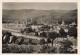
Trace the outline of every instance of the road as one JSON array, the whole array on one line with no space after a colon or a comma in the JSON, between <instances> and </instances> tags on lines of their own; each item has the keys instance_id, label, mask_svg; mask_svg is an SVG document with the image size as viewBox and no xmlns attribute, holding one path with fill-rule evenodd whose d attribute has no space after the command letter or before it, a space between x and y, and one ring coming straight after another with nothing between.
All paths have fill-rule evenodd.
<instances>
[{"instance_id":1,"label":"road","mask_svg":"<svg viewBox=\"0 0 80 55\"><path fill-rule=\"evenodd\" d=\"M31 38L39 40L43 38L41 37L32 35L23 34L16 31L18 30L6 29L5 28L2 30L7 30L11 32L12 34L13 35L18 36L22 36L27 38ZM44 38L46 40L48 38Z\"/></svg>"}]
</instances>

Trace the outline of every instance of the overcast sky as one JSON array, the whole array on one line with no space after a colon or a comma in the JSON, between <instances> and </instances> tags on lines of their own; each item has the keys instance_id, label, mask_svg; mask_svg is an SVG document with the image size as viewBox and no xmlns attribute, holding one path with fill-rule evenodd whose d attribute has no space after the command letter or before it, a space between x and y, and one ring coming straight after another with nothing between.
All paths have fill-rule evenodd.
<instances>
[{"instance_id":1,"label":"overcast sky","mask_svg":"<svg viewBox=\"0 0 80 55\"><path fill-rule=\"evenodd\" d=\"M17 2L19 3L12 2L14 3L9 2L7 3L3 3L2 8L5 9L31 9L44 10L72 10L77 9L77 3L69 3L71 2L65 3L64 2L62 3L58 2L58 3L53 2L55 3L51 2L48 3L44 2L43 3L37 2L33 3L35 2L30 3L32 2L28 3L30 2L26 3L27 2L23 3Z\"/></svg>"}]
</instances>

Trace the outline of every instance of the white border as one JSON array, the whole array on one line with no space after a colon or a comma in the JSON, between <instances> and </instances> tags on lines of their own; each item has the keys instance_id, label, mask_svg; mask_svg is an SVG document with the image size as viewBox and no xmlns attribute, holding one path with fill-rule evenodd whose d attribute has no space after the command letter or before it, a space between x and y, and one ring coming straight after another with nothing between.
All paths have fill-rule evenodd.
<instances>
[{"instance_id":1,"label":"white border","mask_svg":"<svg viewBox=\"0 0 80 55\"><path fill-rule=\"evenodd\" d=\"M15 53L11 54L13 53L7 53L9 54L2 53L2 2L77 2L78 6L78 53L76 54L68 54L70 55L79 55L80 53L80 49L79 51L80 47L80 43L79 45L80 42L79 41L80 37L79 39L80 33L79 35L80 31L80 30L79 26L80 28L79 22L80 24L79 20L80 20L79 16L80 12L79 14L80 8L80 1L78 0L4 0L0 1L0 16L1 14L0 19L0 37L1 35L0 40L1 38L0 45L0 54L3 55L10 55L8 54L13 55L24 55L22 54L26 55L28 53L23 53L17 54L19 53ZM54 54L55 55L68 55L66 54ZM49 54L44 54L45 55L49 55ZM54 55L52 54L50 54L50 55ZM30 53L29 55L31 55ZM41 55L43 55L42 53ZM35 54L34 53L34 55L35 55ZM37 55L37 54L36 53L36 55Z\"/></svg>"}]
</instances>

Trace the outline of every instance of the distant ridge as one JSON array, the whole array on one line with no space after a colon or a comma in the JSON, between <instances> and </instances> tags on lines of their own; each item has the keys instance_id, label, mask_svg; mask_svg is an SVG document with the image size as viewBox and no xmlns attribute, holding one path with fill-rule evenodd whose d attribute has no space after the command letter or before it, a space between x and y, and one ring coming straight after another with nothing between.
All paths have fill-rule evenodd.
<instances>
[{"instance_id":1,"label":"distant ridge","mask_svg":"<svg viewBox=\"0 0 80 55\"><path fill-rule=\"evenodd\" d=\"M77 20L77 9L73 10L42 10L28 9L14 10L7 10L3 9L2 14L2 18L5 20L18 20L27 19L25 20L30 19L36 20L35 19L38 21L39 19L39 21L43 21L43 23L45 19L46 20L49 22L52 20L67 20L72 19L73 20Z\"/></svg>"}]
</instances>

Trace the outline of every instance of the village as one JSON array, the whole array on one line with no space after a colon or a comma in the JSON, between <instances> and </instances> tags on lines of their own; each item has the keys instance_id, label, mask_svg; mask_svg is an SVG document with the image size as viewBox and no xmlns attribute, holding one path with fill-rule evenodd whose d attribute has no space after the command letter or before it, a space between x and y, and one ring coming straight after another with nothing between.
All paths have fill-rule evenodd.
<instances>
[{"instance_id":1,"label":"village","mask_svg":"<svg viewBox=\"0 0 80 55\"><path fill-rule=\"evenodd\" d=\"M73 22L70 24L66 25L64 21L59 21L62 23L60 24L59 25L58 21L54 21L53 24L48 25L47 23L39 24L33 24L30 22L25 21L24 23L24 21L20 21L10 22L12 20L8 21L8 20L6 21L11 23L3 23L3 30L4 28L9 29L18 30L28 28L30 28L36 31L36 32L41 30L38 30L43 27L45 27L45 31L53 31L59 32L60 28L63 28L65 32L68 32L68 28L66 27L71 27L76 26L77 29L77 24L74 22ZM5 21L4 19L3 21ZM54 22L55 22L55 23L54 24ZM47 28L47 29L46 30L46 28ZM50 30L48 30L48 29L49 29Z\"/></svg>"},{"instance_id":2,"label":"village","mask_svg":"<svg viewBox=\"0 0 80 55\"><path fill-rule=\"evenodd\" d=\"M74 36L74 34L71 35L67 33L70 32L69 29L70 28L74 27L77 28L77 24L74 22L70 23L72 24L67 25L66 26L64 21L61 21L61 23L58 23L58 21L54 21L56 22L50 25L47 25L47 23L41 24L32 24L29 22L24 22L16 21L15 23L11 22L12 23L8 22L10 23L3 23L3 30L5 30L11 32L13 36L17 36L18 39L20 37L18 36L23 36L24 37L23 40L25 38L33 39L33 43L32 41L33 44L30 45L39 44L39 41L43 40L42 41L44 42L41 43L40 41L40 44L44 44L45 41L45 44L48 40L51 44L52 40L54 40L53 43L54 47L56 44L59 46L59 43L58 42L66 40L69 40L73 42L73 46L72 44L73 48L73 49L77 49L77 43L74 42L77 42ZM13 38L12 36L9 41L9 43L13 43L15 41L12 41L12 37ZM3 33L3 38L5 41L5 36ZM24 41L21 42L24 43ZM27 41L26 39L24 40ZM49 40L50 38L50 42ZM60 31L61 30L63 31ZM51 34L52 33L54 34Z\"/></svg>"}]
</instances>

